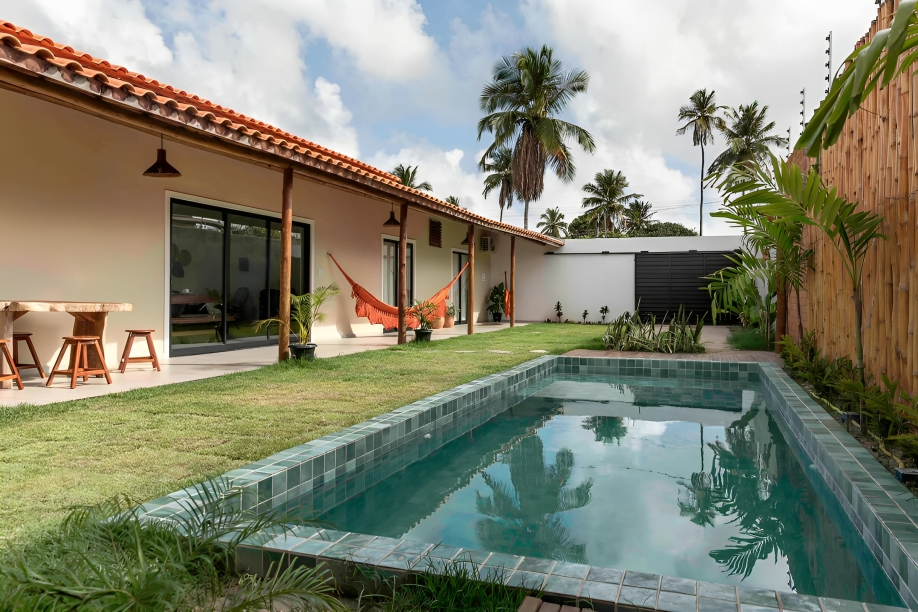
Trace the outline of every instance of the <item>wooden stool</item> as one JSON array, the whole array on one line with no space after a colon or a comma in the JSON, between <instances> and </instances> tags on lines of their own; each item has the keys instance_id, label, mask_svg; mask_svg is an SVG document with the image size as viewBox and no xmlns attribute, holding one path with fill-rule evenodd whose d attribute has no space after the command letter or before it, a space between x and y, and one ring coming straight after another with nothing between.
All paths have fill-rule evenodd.
<instances>
[{"instance_id":1,"label":"wooden stool","mask_svg":"<svg viewBox=\"0 0 918 612\"><path fill-rule=\"evenodd\" d=\"M13 334L13 348L12 353L15 364L20 371L26 369L38 369L41 378L45 377L43 370L31 339L31 333L22 332ZM19 359L19 352L18 347L20 342L26 342L28 348L33 362L30 364L21 363Z\"/></svg>"},{"instance_id":2,"label":"wooden stool","mask_svg":"<svg viewBox=\"0 0 918 612\"><path fill-rule=\"evenodd\" d=\"M155 330L124 330L129 334L125 346L121 359L120 366L120 372L125 373L128 363L151 363L156 371L161 371L152 338L152 334ZM149 353L148 356L136 357L131 357L130 354L135 337L145 337Z\"/></svg>"},{"instance_id":3,"label":"wooden stool","mask_svg":"<svg viewBox=\"0 0 918 612\"><path fill-rule=\"evenodd\" d=\"M75 389L78 378L82 378L84 383L87 382L89 376L104 375L108 384L113 383L105 363L104 354L99 343L100 339L98 336L69 336L63 338L64 342L58 357L47 381L46 386L50 386L56 374L66 374L71 376L71 389ZM101 363L101 368L90 368L88 364L88 353L91 348L95 349ZM58 369L68 347L71 347L71 364L69 369Z\"/></svg>"},{"instance_id":4,"label":"wooden stool","mask_svg":"<svg viewBox=\"0 0 918 612\"><path fill-rule=\"evenodd\" d=\"M0 359L5 359L9 365L11 370L11 374L0 375L0 382L10 380L15 380L20 390L23 390L23 384L13 357L8 346L11 341L8 339L0 339L0 352L2 352Z\"/></svg>"}]
</instances>

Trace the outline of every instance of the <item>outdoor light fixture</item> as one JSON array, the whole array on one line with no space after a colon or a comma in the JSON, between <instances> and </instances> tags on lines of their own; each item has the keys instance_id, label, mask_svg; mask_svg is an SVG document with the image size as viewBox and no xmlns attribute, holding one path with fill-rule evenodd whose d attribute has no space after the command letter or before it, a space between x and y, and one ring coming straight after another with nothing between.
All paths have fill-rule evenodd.
<instances>
[{"instance_id":1,"label":"outdoor light fixture","mask_svg":"<svg viewBox=\"0 0 918 612\"><path fill-rule=\"evenodd\" d=\"M166 151L163 144L163 136L161 133L161 146L157 152L157 161L147 169L143 174L143 176L158 178L172 178L182 176L180 172L168 163L166 159Z\"/></svg>"},{"instance_id":2,"label":"outdoor light fixture","mask_svg":"<svg viewBox=\"0 0 918 612\"><path fill-rule=\"evenodd\" d=\"M390 216L388 220L384 222L383 227L396 227L400 226L400 222L396 218L394 214L394 204L393 202L391 211Z\"/></svg>"}]
</instances>

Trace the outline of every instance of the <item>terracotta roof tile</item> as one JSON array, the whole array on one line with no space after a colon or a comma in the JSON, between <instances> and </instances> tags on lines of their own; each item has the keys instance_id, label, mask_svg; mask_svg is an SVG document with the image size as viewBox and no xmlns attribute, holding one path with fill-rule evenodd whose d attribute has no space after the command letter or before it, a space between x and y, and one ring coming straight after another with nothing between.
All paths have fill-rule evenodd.
<instances>
[{"instance_id":1,"label":"terracotta roof tile","mask_svg":"<svg viewBox=\"0 0 918 612\"><path fill-rule=\"evenodd\" d=\"M188 114L206 119L214 124L259 140L263 149L267 143L317 159L415 195L444 211L452 210L456 217L471 220L483 226L502 231L506 231L545 243L562 243L538 233L494 221L438 199L426 193L401 185L394 176L370 165L322 146L203 98L186 92L109 62L75 50L70 46L56 43L49 38L35 35L30 31L9 22L0 22L0 45L5 44L31 56L39 58L57 67L72 71L100 84L93 87L93 91L105 86L130 92L139 97L151 100L157 104L171 107Z\"/></svg>"}]
</instances>

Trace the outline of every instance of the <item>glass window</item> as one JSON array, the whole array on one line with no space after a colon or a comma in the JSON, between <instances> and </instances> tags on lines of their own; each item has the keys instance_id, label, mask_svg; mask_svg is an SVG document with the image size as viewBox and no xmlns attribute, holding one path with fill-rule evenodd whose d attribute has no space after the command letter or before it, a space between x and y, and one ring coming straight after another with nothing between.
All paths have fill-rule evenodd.
<instances>
[{"instance_id":1,"label":"glass window","mask_svg":"<svg viewBox=\"0 0 918 612\"><path fill-rule=\"evenodd\" d=\"M469 272L467 268L462 274L457 282L453 286L450 299L456 309L456 323L467 323L468 293ZM453 273L454 277L468 262L469 258L467 253L455 252L453 254L454 266Z\"/></svg>"},{"instance_id":2,"label":"glass window","mask_svg":"<svg viewBox=\"0 0 918 612\"><path fill-rule=\"evenodd\" d=\"M172 209L171 229L170 288L171 345L197 345L223 342L224 334L224 223L223 214L204 207L174 203Z\"/></svg>"},{"instance_id":3,"label":"glass window","mask_svg":"<svg viewBox=\"0 0 918 612\"><path fill-rule=\"evenodd\" d=\"M397 307L398 301L398 278L399 256L399 242L395 240L385 239L383 243L383 302ZM407 298L409 306L414 300L414 281L413 244L408 242L407 257Z\"/></svg>"},{"instance_id":4,"label":"glass window","mask_svg":"<svg viewBox=\"0 0 918 612\"><path fill-rule=\"evenodd\" d=\"M280 291L280 221L268 217L172 200L170 273L171 277L171 354L187 354L220 350L219 345L257 346L276 341L277 327L255 333L254 324L259 320L277 316ZM298 295L309 291L310 247L310 226L294 222L292 230L291 292Z\"/></svg>"}]
</instances>

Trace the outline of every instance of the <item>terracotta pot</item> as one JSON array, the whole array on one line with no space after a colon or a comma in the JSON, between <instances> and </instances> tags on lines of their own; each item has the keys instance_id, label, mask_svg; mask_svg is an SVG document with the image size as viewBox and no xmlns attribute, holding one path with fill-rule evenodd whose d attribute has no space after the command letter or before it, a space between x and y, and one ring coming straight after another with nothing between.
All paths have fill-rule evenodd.
<instances>
[{"instance_id":1,"label":"terracotta pot","mask_svg":"<svg viewBox=\"0 0 918 612\"><path fill-rule=\"evenodd\" d=\"M446 315L445 318L443 326L445 328L451 328L453 327L455 322L455 318L454 316Z\"/></svg>"},{"instance_id":2,"label":"terracotta pot","mask_svg":"<svg viewBox=\"0 0 918 612\"><path fill-rule=\"evenodd\" d=\"M431 328L435 330L443 328L445 321L444 317L439 317L432 320L431 324Z\"/></svg>"}]
</instances>

